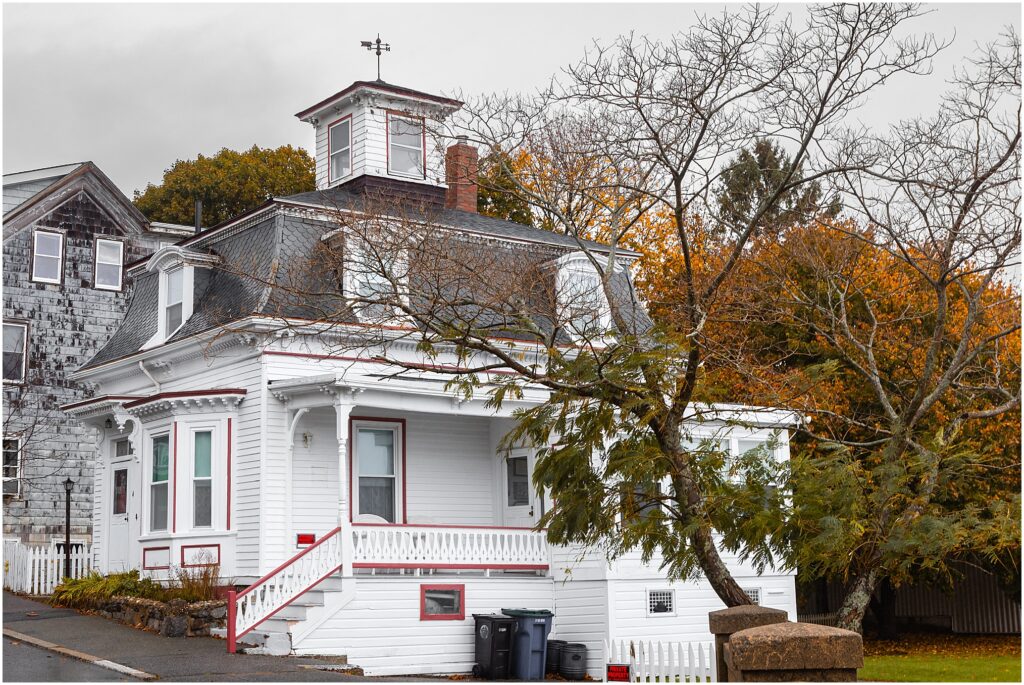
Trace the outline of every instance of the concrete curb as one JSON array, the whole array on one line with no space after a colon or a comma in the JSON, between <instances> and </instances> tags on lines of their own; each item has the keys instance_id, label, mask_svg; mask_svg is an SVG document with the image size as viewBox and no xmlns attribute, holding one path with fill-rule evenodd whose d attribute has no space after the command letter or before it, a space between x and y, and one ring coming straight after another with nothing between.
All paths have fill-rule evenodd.
<instances>
[{"instance_id":1,"label":"concrete curb","mask_svg":"<svg viewBox=\"0 0 1024 685\"><path fill-rule=\"evenodd\" d=\"M6 628L2 632L5 637L17 640L79 660L91 663L97 666L145 681L156 680L158 676L134 669L127 666L97 657Z\"/></svg>"}]
</instances>

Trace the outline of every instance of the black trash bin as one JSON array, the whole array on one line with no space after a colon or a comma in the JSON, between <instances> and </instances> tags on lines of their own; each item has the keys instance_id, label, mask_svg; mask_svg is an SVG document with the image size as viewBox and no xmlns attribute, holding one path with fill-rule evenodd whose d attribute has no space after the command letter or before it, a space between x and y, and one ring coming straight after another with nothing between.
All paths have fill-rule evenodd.
<instances>
[{"instance_id":1,"label":"black trash bin","mask_svg":"<svg viewBox=\"0 0 1024 685\"><path fill-rule=\"evenodd\" d=\"M562 646L561 651L559 673L568 680L584 680L587 670L586 665L587 649L586 645L579 643L569 643Z\"/></svg>"},{"instance_id":2,"label":"black trash bin","mask_svg":"<svg viewBox=\"0 0 1024 685\"><path fill-rule=\"evenodd\" d=\"M474 675L490 680L507 680L511 678L511 674L513 639L516 631L517 620L500 614L473 614L475 621L475 665L473 671Z\"/></svg>"},{"instance_id":3,"label":"black trash bin","mask_svg":"<svg viewBox=\"0 0 1024 685\"><path fill-rule=\"evenodd\" d=\"M516 618L517 628L514 640L512 671L513 677L522 680L537 681L544 680L545 674L547 638L552 626L553 613L548 610L513 609L502 608L503 614Z\"/></svg>"},{"instance_id":4,"label":"black trash bin","mask_svg":"<svg viewBox=\"0 0 1024 685\"><path fill-rule=\"evenodd\" d=\"M561 653L561 647L566 644L566 640L550 639L547 641L546 664L546 674L558 673Z\"/></svg>"}]
</instances>

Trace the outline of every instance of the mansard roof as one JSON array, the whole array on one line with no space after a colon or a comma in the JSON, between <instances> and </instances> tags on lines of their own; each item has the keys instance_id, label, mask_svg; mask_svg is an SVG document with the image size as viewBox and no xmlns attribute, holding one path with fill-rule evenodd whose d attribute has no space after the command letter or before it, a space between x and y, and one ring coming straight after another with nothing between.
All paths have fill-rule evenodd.
<instances>
[{"instance_id":1,"label":"mansard roof","mask_svg":"<svg viewBox=\"0 0 1024 685\"><path fill-rule=\"evenodd\" d=\"M252 316L310 318L316 303L303 304L286 295L288 278L316 278L302 268L324 237L339 229L328 210L364 211L371 188L353 183L327 190L276 198L247 213L198 234L163 252L183 251L210 255L209 264L195 266L194 308L192 316L164 344L180 341ZM580 249L580 244L571 237L469 212L444 209L442 188L440 204L430 202L431 187L388 180L385 190L394 194L411 220L420 211L423 220L469 235L508 244L526 244L555 256ZM135 280L132 299L124 321L107 344L83 367L84 371L137 353L157 332L160 273L139 263L128 270ZM639 330L650 324L636 298L628 271L622 269L612 280L613 295L633 313L631 323ZM336 275L330 283L302 283L307 292L333 292L337 287ZM358 323L358 318L349 310L337 312L338 323ZM587 241L585 247L603 252L608 247ZM637 253L620 251L628 259ZM379 184L381 179L369 179L370 184Z\"/></svg>"}]
</instances>

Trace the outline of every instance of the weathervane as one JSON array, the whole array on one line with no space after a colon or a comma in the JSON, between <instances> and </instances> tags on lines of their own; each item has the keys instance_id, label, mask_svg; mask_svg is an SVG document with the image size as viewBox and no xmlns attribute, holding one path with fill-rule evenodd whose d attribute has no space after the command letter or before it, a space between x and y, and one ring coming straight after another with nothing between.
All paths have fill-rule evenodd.
<instances>
[{"instance_id":1,"label":"weathervane","mask_svg":"<svg viewBox=\"0 0 1024 685\"><path fill-rule=\"evenodd\" d=\"M381 81L380 72L380 59L382 52L389 52L391 48L388 43L382 43L379 34L378 35L375 42L369 41L361 41L361 46L372 52L375 52L377 59L377 80Z\"/></svg>"}]
</instances>

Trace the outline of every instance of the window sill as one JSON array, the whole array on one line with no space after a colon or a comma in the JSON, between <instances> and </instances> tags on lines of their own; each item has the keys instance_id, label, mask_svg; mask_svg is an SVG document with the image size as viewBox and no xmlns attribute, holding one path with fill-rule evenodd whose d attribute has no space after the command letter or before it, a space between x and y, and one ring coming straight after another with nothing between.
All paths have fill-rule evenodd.
<instances>
[{"instance_id":1,"label":"window sill","mask_svg":"<svg viewBox=\"0 0 1024 685\"><path fill-rule=\"evenodd\" d=\"M238 531L230 530L232 531L213 529L208 530L185 532L168 533L164 532L153 532L139 537L138 542L148 542L166 540L185 540L212 537L235 537Z\"/></svg>"}]
</instances>

